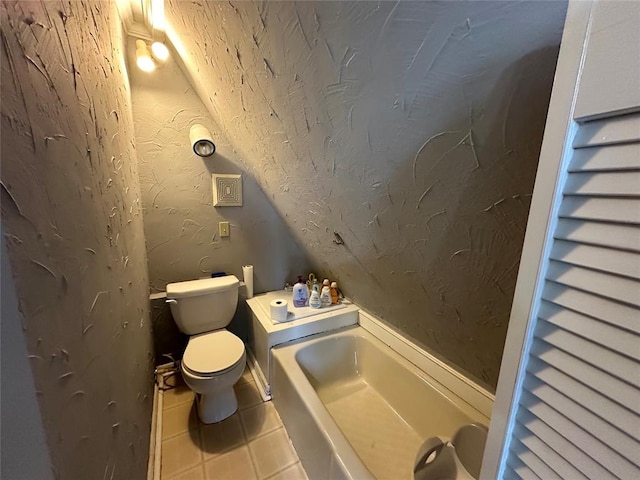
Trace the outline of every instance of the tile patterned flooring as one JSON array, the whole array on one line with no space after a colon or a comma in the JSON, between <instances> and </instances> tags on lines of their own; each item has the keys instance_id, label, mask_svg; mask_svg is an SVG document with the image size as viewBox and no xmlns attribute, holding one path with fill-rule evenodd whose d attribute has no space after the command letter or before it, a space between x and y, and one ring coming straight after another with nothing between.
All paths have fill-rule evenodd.
<instances>
[{"instance_id":1,"label":"tile patterned flooring","mask_svg":"<svg viewBox=\"0 0 640 480\"><path fill-rule=\"evenodd\" d=\"M272 402L263 403L250 373L247 368L235 387L239 408L234 415L217 424L205 425L198 421L195 409L194 394L184 384L179 374L169 378L167 383L176 383L176 387L164 392L163 407L161 470L161 480L308 480L306 475Z\"/></svg>"}]
</instances>

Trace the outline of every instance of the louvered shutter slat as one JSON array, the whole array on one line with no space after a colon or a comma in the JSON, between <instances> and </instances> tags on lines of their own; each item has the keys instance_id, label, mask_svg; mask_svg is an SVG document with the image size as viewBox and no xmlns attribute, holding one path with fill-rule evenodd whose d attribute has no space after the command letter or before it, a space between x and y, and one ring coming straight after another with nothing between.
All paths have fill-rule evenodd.
<instances>
[{"instance_id":1,"label":"louvered shutter slat","mask_svg":"<svg viewBox=\"0 0 640 480\"><path fill-rule=\"evenodd\" d=\"M560 218L571 218L585 220L591 220L607 222L616 222L636 225L640 224L640 201L635 198L609 198L587 197L566 197L563 201L560 207L559 214Z\"/></svg>"},{"instance_id":2,"label":"louvered shutter slat","mask_svg":"<svg viewBox=\"0 0 640 480\"><path fill-rule=\"evenodd\" d=\"M601 301L602 299L592 293L578 290L562 285L556 284L551 282L547 282L542 293L542 299L546 300L564 308L587 315L600 321L640 335L640 323L638 320L638 310L630 306L612 301Z\"/></svg>"},{"instance_id":3,"label":"louvered shutter slat","mask_svg":"<svg viewBox=\"0 0 640 480\"><path fill-rule=\"evenodd\" d=\"M640 430L640 418L632 411L618 404L600 392L574 379L560 371L545 364L539 360L532 358L527 367L527 372L542 382L546 383L557 390L565 392L579 404L610 423L633 438Z\"/></svg>"},{"instance_id":4,"label":"louvered shutter slat","mask_svg":"<svg viewBox=\"0 0 640 480\"><path fill-rule=\"evenodd\" d=\"M589 292L617 301L629 304L633 306L640 306L640 290L638 290L638 282L625 278L611 275L579 267L568 265L553 260L549 262L547 274L547 279L561 284Z\"/></svg>"},{"instance_id":5,"label":"louvered shutter slat","mask_svg":"<svg viewBox=\"0 0 640 480\"><path fill-rule=\"evenodd\" d=\"M633 196L637 195L638 184L640 186L640 172L636 171L629 171L625 172L578 172L570 174L565 185L564 192L565 195L598 196L611 196L615 197L626 196Z\"/></svg>"},{"instance_id":6,"label":"louvered shutter slat","mask_svg":"<svg viewBox=\"0 0 640 480\"><path fill-rule=\"evenodd\" d=\"M586 478L581 472L576 469L568 462L554 449L548 445L521 423L517 421L514 432L518 437L520 441L540 459L544 459L544 463L560 478L571 478L575 480L581 480Z\"/></svg>"},{"instance_id":7,"label":"louvered shutter slat","mask_svg":"<svg viewBox=\"0 0 640 480\"><path fill-rule=\"evenodd\" d=\"M538 400L550 405L567 419L574 422L593 435L600 441L606 445L617 445L616 454L630 462L637 463L640 459L635 457L638 446L638 442L581 406L574 400L536 378L530 378L528 392L535 396ZM620 459L615 458L616 462L620 463ZM612 463L615 457L611 457Z\"/></svg>"},{"instance_id":8,"label":"louvered shutter slat","mask_svg":"<svg viewBox=\"0 0 640 480\"><path fill-rule=\"evenodd\" d=\"M637 127L640 123L640 114L635 113L633 114L624 115L587 122L583 123L575 136L573 143L573 148L584 148L600 146L606 146L627 143L636 143L640 141L640 128Z\"/></svg>"},{"instance_id":9,"label":"louvered shutter slat","mask_svg":"<svg viewBox=\"0 0 640 480\"><path fill-rule=\"evenodd\" d=\"M640 336L618 328L612 328L608 325L604 325L598 320L559 307L547 301L543 301L540 306L539 317L552 324L560 328L588 339L594 342L599 342L608 349L616 351L633 359L640 361Z\"/></svg>"},{"instance_id":10,"label":"louvered shutter slat","mask_svg":"<svg viewBox=\"0 0 640 480\"><path fill-rule=\"evenodd\" d=\"M630 251L640 253L640 229L635 228L634 226L566 219L560 219L557 226L554 238L574 242Z\"/></svg>"},{"instance_id":11,"label":"louvered shutter slat","mask_svg":"<svg viewBox=\"0 0 640 480\"><path fill-rule=\"evenodd\" d=\"M542 421L527 411L523 411L518 414L517 421L524 426L533 434L543 439L556 452L561 452L563 457L574 466L575 470L580 473L565 478L579 477L582 478L597 478L603 480L614 480L615 476L605 469L586 454Z\"/></svg>"},{"instance_id":12,"label":"louvered shutter slat","mask_svg":"<svg viewBox=\"0 0 640 480\"><path fill-rule=\"evenodd\" d=\"M590 171L609 171L632 170L640 170L640 157L637 151L637 145L631 144L610 146L606 149L579 149L575 151L569 167L569 172Z\"/></svg>"},{"instance_id":13,"label":"louvered shutter slat","mask_svg":"<svg viewBox=\"0 0 640 480\"><path fill-rule=\"evenodd\" d=\"M518 439L516 444L512 447L518 458L531 470L540 478L546 480L561 480L558 474L554 471L538 456Z\"/></svg>"},{"instance_id":14,"label":"louvered shutter slat","mask_svg":"<svg viewBox=\"0 0 640 480\"><path fill-rule=\"evenodd\" d=\"M508 480L514 479L516 480L520 479L525 480L542 480L538 476L529 469L522 461L514 457L510 457L507 464L508 472L505 477Z\"/></svg>"},{"instance_id":15,"label":"louvered shutter slat","mask_svg":"<svg viewBox=\"0 0 640 480\"><path fill-rule=\"evenodd\" d=\"M637 388L640 388L640 372L637 368L637 362L630 358L620 355L615 352L590 341L559 328L539 318L539 323L535 334L535 338L545 342L568 354L572 355L581 361L608 372L620 380L630 383Z\"/></svg>"},{"instance_id":16,"label":"louvered shutter slat","mask_svg":"<svg viewBox=\"0 0 640 480\"><path fill-rule=\"evenodd\" d=\"M640 414L640 405L638 401L637 389L625 382L619 380L606 372L581 361L577 358L547 344L541 341L537 341L532 344L531 354L542 360L546 363L563 372L573 378L586 384L597 384L611 400L616 402L635 412L636 414Z\"/></svg>"},{"instance_id":17,"label":"louvered shutter slat","mask_svg":"<svg viewBox=\"0 0 640 480\"><path fill-rule=\"evenodd\" d=\"M568 439L578 448L613 474L621 478L636 479L633 475L637 468L614 450L609 445L605 444L579 424L567 418L552 407L529 392L523 391L520 405L561 435Z\"/></svg>"},{"instance_id":18,"label":"louvered shutter slat","mask_svg":"<svg viewBox=\"0 0 640 480\"><path fill-rule=\"evenodd\" d=\"M611 273L640 280L640 255L633 252L622 251L609 248L584 245L572 242L557 240L554 244L550 257L551 259L607 273Z\"/></svg>"}]
</instances>

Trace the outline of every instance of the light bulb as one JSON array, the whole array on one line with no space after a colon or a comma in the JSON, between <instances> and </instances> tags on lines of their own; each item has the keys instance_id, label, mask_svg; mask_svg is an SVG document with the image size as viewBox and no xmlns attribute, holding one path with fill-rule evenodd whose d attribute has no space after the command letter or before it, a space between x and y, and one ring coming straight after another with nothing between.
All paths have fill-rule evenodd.
<instances>
[{"instance_id":1,"label":"light bulb","mask_svg":"<svg viewBox=\"0 0 640 480\"><path fill-rule=\"evenodd\" d=\"M138 56L137 61L137 66L142 70L146 72L151 72L155 70L155 65L151 57L149 56Z\"/></svg>"},{"instance_id":2,"label":"light bulb","mask_svg":"<svg viewBox=\"0 0 640 480\"><path fill-rule=\"evenodd\" d=\"M167 47L161 42L154 42L151 46L151 50L154 58L159 61L163 62L167 60L169 56L169 51Z\"/></svg>"},{"instance_id":3,"label":"light bulb","mask_svg":"<svg viewBox=\"0 0 640 480\"><path fill-rule=\"evenodd\" d=\"M213 154L215 150L214 144L207 140L200 140L195 143L193 147L196 154L201 157L207 157Z\"/></svg>"},{"instance_id":4,"label":"light bulb","mask_svg":"<svg viewBox=\"0 0 640 480\"><path fill-rule=\"evenodd\" d=\"M136 63L138 67L142 70L146 72L150 72L155 70L156 66L150 54L146 44L143 40L136 40Z\"/></svg>"},{"instance_id":5,"label":"light bulb","mask_svg":"<svg viewBox=\"0 0 640 480\"><path fill-rule=\"evenodd\" d=\"M199 124L195 124L190 128L189 137L194 153L201 157L207 157L212 155L215 151L215 145L211 134L207 128Z\"/></svg>"}]
</instances>

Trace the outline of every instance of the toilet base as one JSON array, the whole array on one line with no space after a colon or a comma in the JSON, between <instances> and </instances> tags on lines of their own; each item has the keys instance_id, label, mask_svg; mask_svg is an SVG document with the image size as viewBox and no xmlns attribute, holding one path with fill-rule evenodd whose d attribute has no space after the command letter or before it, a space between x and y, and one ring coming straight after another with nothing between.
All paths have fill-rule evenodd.
<instances>
[{"instance_id":1,"label":"toilet base","mask_svg":"<svg viewBox=\"0 0 640 480\"><path fill-rule=\"evenodd\" d=\"M198 416L201 422L208 424L216 423L226 419L232 415L237 411L238 405L236 396L233 387L220 391L212 395L197 394L196 399Z\"/></svg>"}]
</instances>

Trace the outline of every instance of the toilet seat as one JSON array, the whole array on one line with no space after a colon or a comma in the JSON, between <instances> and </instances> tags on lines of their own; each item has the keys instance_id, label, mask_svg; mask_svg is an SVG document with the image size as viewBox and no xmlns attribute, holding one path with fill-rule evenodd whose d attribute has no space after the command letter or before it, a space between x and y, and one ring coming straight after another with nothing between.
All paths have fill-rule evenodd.
<instances>
[{"instance_id":1,"label":"toilet seat","mask_svg":"<svg viewBox=\"0 0 640 480\"><path fill-rule=\"evenodd\" d=\"M182 360L182 364L185 370L194 375L202 377L211 377L221 375L232 369L245 358L245 347L242 341L230 332L226 330L219 330L190 337Z\"/></svg>"}]
</instances>

